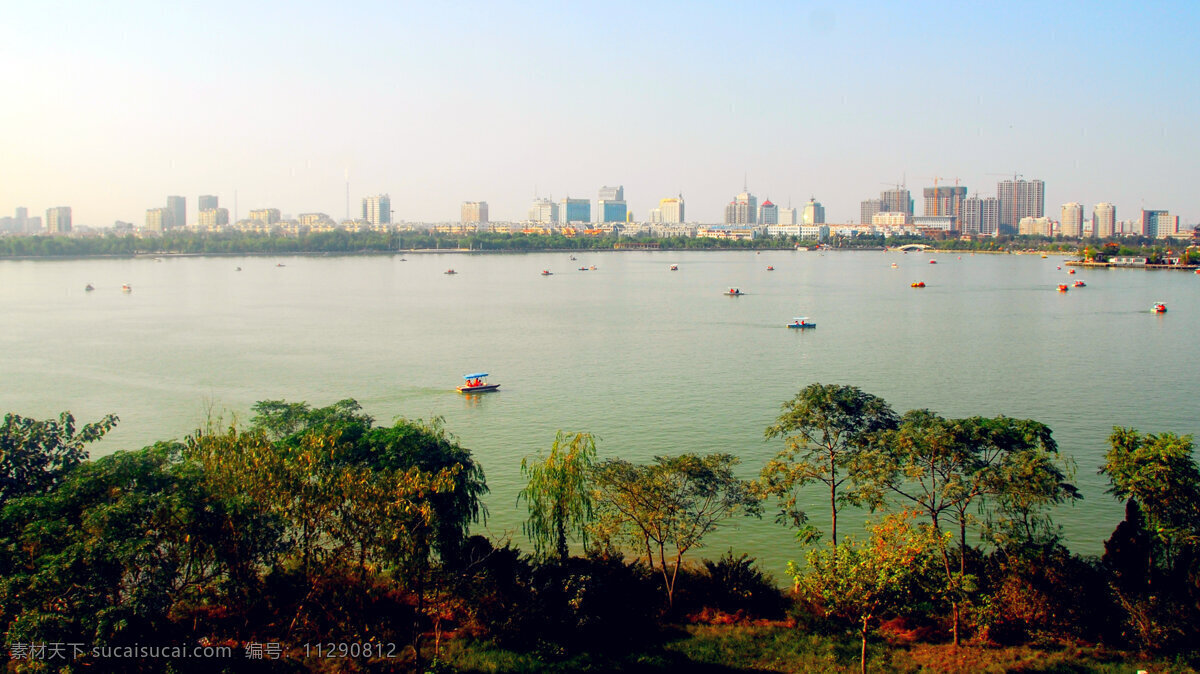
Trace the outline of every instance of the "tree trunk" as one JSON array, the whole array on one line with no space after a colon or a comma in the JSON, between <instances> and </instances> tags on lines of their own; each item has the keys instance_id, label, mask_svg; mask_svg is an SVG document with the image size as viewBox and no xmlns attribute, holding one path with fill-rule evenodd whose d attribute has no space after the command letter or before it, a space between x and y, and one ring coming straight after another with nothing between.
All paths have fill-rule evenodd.
<instances>
[{"instance_id":1,"label":"tree trunk","mask_svg":"<svg viewBox=\"0 0 1200 674\"><path fill-rule=\"evenodd\" d=\"M866 669L865 660L867 639L868 625L867 619L864 619L862 624L861 635L860 667L860 674L866 674Z\"/></svg>"}]
</instances>

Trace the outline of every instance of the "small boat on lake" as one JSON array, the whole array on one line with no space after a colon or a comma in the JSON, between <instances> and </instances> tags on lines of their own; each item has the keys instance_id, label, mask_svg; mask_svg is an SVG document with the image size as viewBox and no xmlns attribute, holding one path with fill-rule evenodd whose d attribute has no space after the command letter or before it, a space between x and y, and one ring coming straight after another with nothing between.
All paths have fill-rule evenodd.
<instances>
[{"instance_id":1,"label":"small boat on lake","mask_svg":"<svg viewBox=\"0 0 1200 674\"><path fill-rule=\"evenodd\" d=\"M586 266L582 266L577 269L580 271L588 271L588 269Z\"/></svg>"},{"instance_id":2,"label":"small boat on lake","mask_svg":"<svg viewBox=\"0 0 1200 674\"><path fill-rule=\"evenodd\" d=\"M92 284L88 283L85 287L85 291L88 292L94 291L94 287Z\"/></svg>"},{"instance_id":3,"label":"small boat on lake","mask_svg":"<svg viewBox=\"0 0 1200 674\"><path fill-rule=\"evenodd\" d=\"M541 272L542 277L543 276L548 276L553 275L553 273L547 269L543 269Z\"/></svg>"},{"instance_id":4,"label":"small boat on lake","mask_svg":"<svg viewBox=\"0 0 1200 674\"><path fill-rule=\"evenodd\" d=\"M910 287L915 288L922 288L926 287L926 284L922 281L911 282Z\"/></svg>"},{"instance_id":5,"label":"small boat on lake","mask_svg":"<svg viewBox=\"0 0 1200 674\"><path fill-rule=\"evenodd\" d=\"M1076 270L1074 269L1070 269L1069 271L1068 269L1068 274L1070 274L1072 275L1076 273Z\"/></svg>"},{"instance_id":6,"label":"small boat on lake","mask_svg":"<svg viewBox=\"0 0 1200 674\"><path fill-rule=\"evenodd\" d=\"M670 271L677 271L678 269L678 265L676 264L671 264L669 268Z\"/></svg>"},{"instance_id":7,"label":"small boat on lake","mask_svg":"<svg viewBox=\"0 0 1200 674\"><path fill-rule=\"evenodd\" d=\"M122 292L125 293L131 293L132 289L131 285L127 284L123 284L122 287Z\"/></svg>"},{"instance_id":8,"label":"small boat on lake","mask_svg":"<svg viewBox=\"0 0 1200 674\"><path fill-rule=\"evenodd\" d=\"M1078 280L1073 283L1073 287L1083 287L1087 286L1085 282L1081 280Z\"/></svg>"},{"instance_id":9,"label":"small boat on lake","mask_svg":"<svg viewBox=\"0 0 1200 674\"><path fill-rule=\"evenodd\" d=\"M465 383L455 388L458 392L466 394L471 394L495 391L501 386L498 384L490 384L486 382L487 373L473 373L464 375Z\"/></svg>"},{"instance_id":10,"label":"small boat on lake","mask_svg":"<svg viewBox=\"0 0 1200 674\"><path fill-rule=\"evenodd\" d=\"M745 294L738 288L731 288L723 294L730 296L739 296Z\"/></svg>"},{"instance_id":11,"label":"small boat on lake","mask_svg":"<svg viewBox=\"0 0 1200 674\"><path fill-rule=\"evenodd\" d=\"M277 268L281 268L287 266L282 263L278 263L275 265Z\"/></svg>"},{"instance_id":12,"label":"small boat on lake","mask_svg":"<svg viewBox=\"0 0 1200 674\"><path fill-rule=\"evenodd\" d=\"M573 255L570 255L569 258L570 261L574 261L578 259Z\"/></svg>"},{"instance_id":13,"label":"small boat on lake","mask_svg":"<svg viewBox=\"0 0 1200 674\"><path fill-rule=\"evenodd\" d=\"M929 264L937 264L937 263L936 259L930 259L929 262Z\"/></svg>"},{"instance_id":14,"label":"small boat on lake","mask_svg":"<svg viewBox=\"0 0 1200 674\"><path fill-rule=\"evenodd\" d=\"M1063 293L1064 293L1068 292L1069 288L1070 287L1066 284L1059 284L1057 287L1058 292Z\"/></svg>"},{"instance_id":15,"label":"small boat on lake","mask_svg":"<svg viewBox=\"0 0 1200 674\"><path fill-rule=\"evenodd\" d=\"M589 268L589 270L595 270L598 268L594 265L591 265Z\"/></svg>"},{"instance_id":16,"label":"small boat on lake","mask_svg":"<svg viewBox=\"0 0 1200 674\"><path fill-rule=\"evenodd\" d=\"M816 327L816 323L809 321L807 317L795 317L792 322L786 326L790 329L810 329Z\"/></svg>"},{"instance_id":17,"label":"small boat on lake","mask_svg":"<svg viewBox=\"0 0 1200 674\"><path fill-rule=\"evenodd\" d=\"M893 262L892 264L891 262L891 267L894 268L898 268L898 264Z\"/></svg>"},{"instance_id":18,"label":"small boat on lake","mask_svg":"<svg viewBox=\"0 0 1200 674\"><path fill-rule=\"evenodd\" d=\"M242 271L242 268L239 266L235 268L235 271L239 272Z\"/></svg>"},{"instance_id":19,"label":"small boat on lake","mask_svg":"<svg viewBox=\"0 0 1200 674\"><path fill-rule=\"evenodd\" d=\"M771 265L768 265L767 267L767 271L774 271L775 268Z\"/></svg>"},{"instance_id":20,"label":"small boat on lake","mask_svg":"<svg viewBox=\"0 0 1200 674\"><path fill-rule=\"evenodd\" d=\"M452 268L451 269L447 269L444 273L446 275L453 275L458 273Z\"/></svg>"},{"instance_id":21,"label":"small boat on lake","mask_svg":"<svg viewBox=\"0 0 1200 674\"><path fill-rule=\"evenodd\" d=\"M1167 308L1165 304L1160 302L1153 305L1152 310L1153 313L1167 313Z\"/></svg>"}]
</instances>

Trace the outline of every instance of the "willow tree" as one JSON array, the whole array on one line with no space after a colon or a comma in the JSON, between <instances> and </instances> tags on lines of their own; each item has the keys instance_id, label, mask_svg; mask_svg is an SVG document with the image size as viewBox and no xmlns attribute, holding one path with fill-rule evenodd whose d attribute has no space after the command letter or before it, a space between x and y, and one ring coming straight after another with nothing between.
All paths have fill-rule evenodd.
<instances>
[{"instance_id":1,"label":"willow tree","mask_svg":"<svg viewBox=\"0 0 1200 674\"><path fill-rule=\"evenodd\" d=\"M758 488L777 498L780 510L777 520L790 523L801 531L801 536L810 540L817 538L815 531L807 526L807 515L799 506L799 490L813 482L825 485L829 491L832 543L837 544L837 514L842 507L852 502L852 497L842 487L849 477L856 456L865 449L872 434L897 427L897 416L885 400L852 386L814 384L804 388L792 399L783 404L783 412L765 432L766 438L784 437L786 447L762 469Z\"/></svg>"},{"instance_id":2,"label":"willow tree","mask_svg":"<svg viewBox=\"0 0 1200 674\"><path fill-rule=\"evenodd\" d=\"M558 560L562 563L568 556L568 537L576 534L586 547L587 541L587 527L593 517L593 506L590 483L590 474L596 457L595 438L589 433L581 432L572 434L559 430L547 456L525 457L521 463L522 474L530 480L518 495L517 502L526 501L530 517L523 525L523 530L533 543L537 554L542 555L552 547Z\"/></svg>"}]
</instances>

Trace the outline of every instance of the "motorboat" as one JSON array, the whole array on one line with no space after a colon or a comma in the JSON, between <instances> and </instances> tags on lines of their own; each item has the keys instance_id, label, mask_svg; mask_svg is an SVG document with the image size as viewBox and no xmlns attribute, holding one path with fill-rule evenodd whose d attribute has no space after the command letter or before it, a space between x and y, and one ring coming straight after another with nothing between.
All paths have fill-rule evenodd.
<instances>
[{"instance_id":1,"label":"motorboat","mask_svg":"<svg viewBox=\"0 0 1200 674\"><path fill-rule=\"evenodd\" d=\"M1058 292L1063 293L1064 293L1068 292L1069 288L1070 287L1066 284L1059 284L1057 287Z\"/></svg>"},{"instance_id":2,"label":"motorboat","mask_svg":"<svg viewBox=\"0 0 1200 674\"><path fill-rule=\"evenodd\" d=\"M915 288L922 288L926 287L926 284L922 281L911 282L910 287Z\"/></svg>"},{"instance_id":3,"label":"motorboat","mask_svg":"<svg viewBox=\"0 0 1200 674\"><path fill-rule=\"evenodd\" d=\"M670 271L677 271L678 269L678 265L676 264L671 264L669 268Z\"/></svg>"},{"instance_id":4,"label":"motorboat","mask_svg":"<svg viewBox=\"0 0 1200 674\"><path fill-rule=\"evenodd\" d=\"M739 296L745 294L738 288L731 288L723 294L730 296Z\"/></svg>"},{"instance_id":5,"label":"motorboat","mask_svg":"<svg viewBox=\"0 0 1200 674\"><path fill-rule=\"evenodd\" d=\"M1085 287L1086 285L1085 281L1080 280L1076 280L1072 285L1074 286L1072 287Z\"/></svg>"},{"instance_id":6,"label":"motorboat","mask_svg":"<svg viewBox=\"0 0 1200 674\"><path fill-rule=\"evenodd\" d=\"M1165 304L1160 302L1153 305L1152 310L1153 313L1167 313L1167 308Z\"/></svg>"},{"instance_id":7,"label":"motorboat","mask_svg":"<svg viewBox=\"0 0 1200 674\"><path fill-rule=\"evenodd\" d=\"M487 383L488 373L482 372L463 375L465 383L455 388L458 392L466 394L471 394L496 391L501 385Z\"/></svg>"},{"instance_id":8,"label":"motorboat","mask_svg":"<svg viewBox=\"0 0 1200 674\"><path fill-rule=\"evenodd\" d=\"M542 276L549 276L554 274L551 271L544 269L540 272Z\"/></svg>"},{"instance_id":9,"label":"motorboat","mask_svg":"<svg viewBox=\"0 0 1200 674\"><path fill-rule=\"evenodd\" d=\"M793 329L808 329L816 327L816 323L809 321L807 317L795 317L792 322L787 325L788 328Z\"/></svg>"},{"instance_id":10,"label":"motorboat","mask_svg":"<svg viewBox=\"0 0 1200 674\"><path fill-rule=\"evenodd\" d=\"M452 268L451 269L447 269L444 273L446 275L453 275L458 273Z\"/></svg>"},{"instance_id":11,"label":"motorboat","mask_svg":"<svg viewBox=\"0 0 1200 674\"><path fill-rule=\"evenodd\" d=\"M88 283L85 287L85 291L88 292L94 291L94 287L92 284Z\"/></svg>"}]
</instances>

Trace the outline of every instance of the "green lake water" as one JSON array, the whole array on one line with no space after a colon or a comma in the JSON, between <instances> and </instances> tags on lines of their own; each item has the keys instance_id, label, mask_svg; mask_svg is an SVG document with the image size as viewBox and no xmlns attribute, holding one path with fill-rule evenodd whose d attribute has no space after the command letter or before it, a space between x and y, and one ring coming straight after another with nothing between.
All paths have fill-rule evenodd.
<instances>
[{"instance_id":1,"label":"green lake water","mask_svg":"<svg viewBox=\"0 0 1200 674\"><path fill-rule=\"evenodd\" d=\"M1075 460L1083 501L1055 512L1073 550L1097 554L1123 513L1097 472L1113 425L1132 426L1146 432L1196 433L1200 366L1200 275L1163 271L1082 269L1072 277L1060 257L857 252L733 252L602 252L513 254L411 254L396 256L233 257L0 262L0 409L43 419L69 409L82 422L115 412L122 422L92 453L98 455L188 435L212 410L247 420L255 400L284 399L322 405L353 396L377 419L445 417L447 427L481 462L491 489L487 532L520 540L521 511L515 505L521 457L548 447L557 429L595 433L600 456L639 460L681 452L732 452L750 477L783 445L762 438L784 401L812 382L851 384L887 399L898 412L924 406L946 416L999 415L1034 418L1052 427L1062 452ZM765 519L743 520L711 537L702 555L716 558L728 547L754 554L776 577L799 552L790 531ZM453 392L463 373L487 371L500 392L467 398ZM813 489L809 509L816 525L828 524L827 495ZM788 330L784 324L802 314L819 325L815 330ZM1055 286L1079 279L1088 285L1059 294ZM863 515L850 512L844 530L855 529ZM1164 316L1149 312L1158 300L1170 307ZM724 296L729 287L741 288L743 297Z\"/></svg>"}]
</instances>

